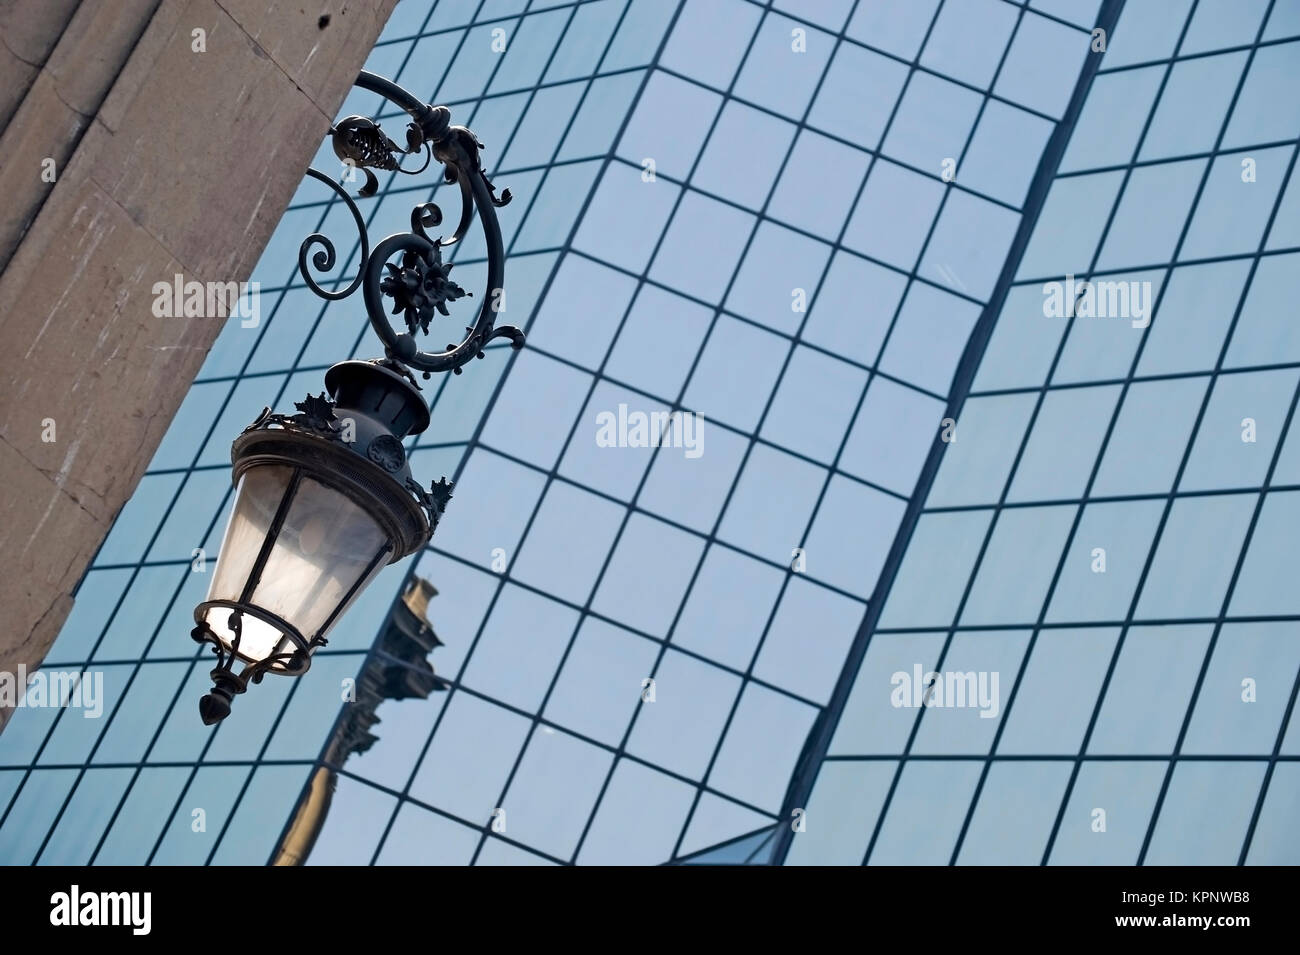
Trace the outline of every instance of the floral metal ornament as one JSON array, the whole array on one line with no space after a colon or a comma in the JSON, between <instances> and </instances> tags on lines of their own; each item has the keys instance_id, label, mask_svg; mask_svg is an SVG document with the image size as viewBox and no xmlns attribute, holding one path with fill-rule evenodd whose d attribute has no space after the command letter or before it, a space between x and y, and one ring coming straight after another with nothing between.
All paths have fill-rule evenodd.
<instances>
[{"instance_id":1,"label":"floral metal ornament","mask_svg":"<svg viewBox=\"0 0 1300 955\"><path fill-rule=\"evenodd\" d=\"M427 252L408 250L403 254L400 268L389 261L383 265L389 274L379 282L381 293L394 299L393 314L403 313L409 333L413 335L418 327L423 334L428 334L430 322L436 312L446 316L451 315L445 304L470 294L449 278L453 266L442 262L440 245L434 245Z\"/></svg>"},{"instance_id":2,"label":"floral metal ornament","mask_svg":"<svg viewBox=\"0 0 1300 955\"><path fill-rule=\"evenodd\" d=\"M373 120L363 116L349 116L332 127L330 133L335 153L348 169L360 168L367 179L359 194L363 197L371 197L377 192L378 181L370 169L375 168L415 175L427 168L431 155L425 143L422 131L414 122L407 125L407 148L403 150L383 133L379 124ZM412 154L426 148L425 163L413 171L402 168L398 155Z\"/></svg>"},{"instance_id":3,"label":"floral metal ornament","mask_svg":"<svg viewBox=\"0 0 1300 955\"><path fill-rule=\"evenodd\" d=\"M294 423L322 433L334 433L341 430L334 412L335 405L322 393L314 396L309 394L303 401L294 403L300 414L291 417Z\"/></svg>"},{"instance_id":4,"label":"floral metal ornament","mask_svg":"<svg viewBox=\"0 0 1300 955\"><path fill-rule=\"evenodd\" d=\"M426 512L431 527L435 529L452 495L454 483L448 482L445 476L425 491L414 479L408 480L406 487L415 495L417 500Z\"/></svg>"},{"instance_id":5,"label":"floral metal ornament","mask_svg":"<svg viewBox=\"0 0 1300 955\"><path fill-rule=\"evenodd\" d=\"M309 394L303 401L293 403L300 413L293 415L286 415L272 412L271 406L266 406L259 415L242 433L246 434L254 430L270 426L275 426L309 432L322 437L337 439L343 437L343 427L334 412L335 406L323 393L315 396Z\"/></svg>"}]
</instances>

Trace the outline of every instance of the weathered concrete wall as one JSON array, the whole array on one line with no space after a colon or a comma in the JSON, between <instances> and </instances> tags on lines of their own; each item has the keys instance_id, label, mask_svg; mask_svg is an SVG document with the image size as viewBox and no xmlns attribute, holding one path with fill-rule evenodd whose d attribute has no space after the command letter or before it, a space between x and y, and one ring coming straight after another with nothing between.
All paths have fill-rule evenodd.
<instances>
[{"instance_id":1,"label":"weathered concrete wall","mask_svg":"<svg viewBox=\"0 0 1300 955\"><path fill-rule=\"evenodd\" d=\"M397 0L7 0L0 9L0 77L22 87L0 140L0 176L9 197L0 213L0 253L11 252L0 278L0 648L0 671L39 664L71 608L71 591L136 484L223 323L219 318L156 318L152 285L181 273L187 281L236 282L246 280ZM54 159L55 182L41 179Z\"/></svg>"},{"instance_id":2,"label":"weathered concrete wall","mask_svg":"<svg viewBox=\"0 0 1300 955\"><path fill-rule=\"evenodd\" d=\"M7 126L82 0L0 0L0 129Z\"/></svg>"}]
</instances>

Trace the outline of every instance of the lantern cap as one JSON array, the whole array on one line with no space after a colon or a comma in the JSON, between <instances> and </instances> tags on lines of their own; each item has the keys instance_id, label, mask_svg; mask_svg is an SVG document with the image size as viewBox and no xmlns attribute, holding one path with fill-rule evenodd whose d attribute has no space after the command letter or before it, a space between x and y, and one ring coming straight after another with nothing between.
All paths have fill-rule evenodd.
<instances>
[{"instance_id":1,"label":"lantern cap","mask_svg":"<svg viewBox=\"0 0 1300 955\"><path fill-rule=\"evenodd\" d=\"M327 370L324 380L326 389L339 407L358 409L372 409L376 415L385 418L393 435L399 439L425 432L430 422L430 413L412 376L402 365L386 360L350 360L334 364Z\"/></svg>"}]
</instances>

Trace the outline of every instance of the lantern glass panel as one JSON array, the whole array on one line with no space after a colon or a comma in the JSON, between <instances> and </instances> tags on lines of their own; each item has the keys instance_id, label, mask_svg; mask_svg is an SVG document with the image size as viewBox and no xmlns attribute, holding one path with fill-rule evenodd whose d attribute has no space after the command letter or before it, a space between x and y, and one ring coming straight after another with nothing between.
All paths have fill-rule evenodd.
<instances>
[{"instance_id":1,"label":"lantern glass panel","mask_svg":"<svg viewBox=\"0 0 1300 955\"><path fill-rule=\"evenodd\" d=\"M281 465L265 465L251 468L241 477L232 513L220 551L208 599L228 601L250 608L242 617L239 656L256 662L271 654L292 651L295 645L278 626L256 617L256 609L285 622L308 642L325 633L384 565L392 544L373 518L345 495L305 475L293 487L294 468ZM228 607L213 607L206 612L206 623L228 647L233 640ZM283 519L261 567L258 560L286 495L291 494ZM249 593L250 577L257 577Z\"/></svg>"}]
</instances>

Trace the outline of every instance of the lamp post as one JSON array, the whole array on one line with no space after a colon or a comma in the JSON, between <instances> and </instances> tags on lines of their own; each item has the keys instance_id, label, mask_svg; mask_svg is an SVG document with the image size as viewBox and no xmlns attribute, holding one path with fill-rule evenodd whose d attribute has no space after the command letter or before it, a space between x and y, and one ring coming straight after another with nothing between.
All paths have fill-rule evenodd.
<instances>
[{"instance_id":1,"label":"lamp post","mask_svg":"<svg viewBox=\"0 0 1300 955\"><path fill-rule=\"evenodd\" d=\"M336 259L334 243L318 232L306 237L299 250L299 268L307 285L322 298L339 301L361 288L370 324L385 347L383 359L339 362L325 373L325 392L295 403L296 415L278 414L268 407L233 441L231 453L236 496L206 599L195 608L193 640L210 643L217 657L212 690L199 701L202 721L210 725L228 716L233 698L268 674L302 676L335 623L382 568L422 548L429 541L453 489L444 478L427 489L411 475L402 440L427 428L430 416L412 371L457 373L495 337L508 337L516 349L523 346L522 330L494 324L503 287L504 249L495 209L511 201L508 189L498 198L479 161L480 144L469 129L451 125L448 109L430 106L387 79L362 71L355 85L385 97L409 115L404 149L386 136L374 120L359 116L346 117L330 129L333 147L346 169L345 182L358 169L366 176L359 197L373 196L378 185L371 168L415 175L436 158L443 166L445 181L459 186L462 210L453 236L433 239L427 231L442 224L442 211L431 201L413 207L410 232L385 237L371 252L363 217L342 185L312 168L307 175L330 186L348 207L360 233L361 259L357 277L341 291L327 291L309 273L307 256L318 271L333 269ZM447 305L468 294L450 279L451 265L442 263L442 250L463 239L477 213L487 246L487 291L461 341L434 353L419 349L415 333L427 334L436 315L450 316ZM423 152L426 160L417 170L404 169L401 158ZM398 331L390 324L389 313L403 315L405 330Z\"/></svg>"}]
</instances>

